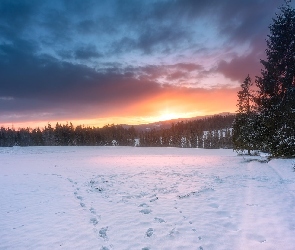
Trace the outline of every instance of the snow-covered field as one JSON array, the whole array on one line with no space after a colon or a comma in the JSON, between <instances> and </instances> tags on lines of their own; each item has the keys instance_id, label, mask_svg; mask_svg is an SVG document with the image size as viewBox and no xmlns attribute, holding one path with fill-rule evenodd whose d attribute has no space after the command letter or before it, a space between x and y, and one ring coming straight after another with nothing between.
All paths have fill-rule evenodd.
<instances>
[{"instance_id":1,"label":"snow-covered field","mask_svg":"<svg viewBox=\"0 0 295 250\"><path fill-rule=\"evenodd\" d=\"M273 160L267 163L260 162L251 157L239 157L231 150L217 150L166 148L107 147L15 147L13 148L0 148L0 249L146 249L202 249L206 250L223 249L295 249L295 183L294 160Z\"/></svg>"}]
</instances>

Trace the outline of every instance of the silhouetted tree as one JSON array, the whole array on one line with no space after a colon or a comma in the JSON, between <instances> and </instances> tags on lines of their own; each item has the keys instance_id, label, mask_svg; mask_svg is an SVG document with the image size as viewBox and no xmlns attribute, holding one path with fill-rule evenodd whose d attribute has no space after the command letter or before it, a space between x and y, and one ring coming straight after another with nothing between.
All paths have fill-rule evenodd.
<instances>
[{"instance_id":1,"label":"silhouetted tree","mask_svg":"<svg viewBox=\"0 0 295 250\"><path fill-rule=\"evenodd\" d=\"M250 151L257 148L257 146L255 142L257 137L253 128L254 123L256 119L256 115L253 109L253 103L254 101L252 92L250 89L252 85L251 79L249 74L241 85L241 89L238 93L238 102L237 106L238 108L236 116L234 121L233 128L234 133L233 134L233 141L234 149L238 151L242 151L246 150L250 155Z\"/></svg>"},{"instance_id":2,"label":"silhouetted tree","mask_svg":"<svg viewBox=\"0 0 295 250\"><path fill-rule=\"evenodd\" d=\"M295 154L295 92L295 10L290 5L290 1L285 1L285 4L279 8L281 12L276 15L270 28L270 35L268 35L266 52L267 60L260 60L264 68L261 70L261 76L257 78L256 83L259 89L259 98L256 100L259 108L259 116L260 124L262 129L261 133L261 137L264 143L264 147L275 156L294 156Z\"/></svg>"}]
</instances>

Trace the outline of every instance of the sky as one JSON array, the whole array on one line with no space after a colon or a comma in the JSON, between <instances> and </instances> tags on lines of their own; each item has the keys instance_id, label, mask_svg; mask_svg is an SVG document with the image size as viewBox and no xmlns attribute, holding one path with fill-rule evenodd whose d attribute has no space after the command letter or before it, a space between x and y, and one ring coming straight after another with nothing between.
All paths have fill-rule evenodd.
<instances>
[{"instance_id":1,"label":"sky","mask_svg":"<svg viewBox=\"0 0 295 250\"><path fill-rule=\"evenodd\" d=\"M279 12L278 7L282 5L283 0L98 0L26 0L0 0L0 126L29 127L44 126L49 123L63 122L71 122L75 125L103 126L107 124L140 124L175 118L182 118L236 111L237 95L240 85L249 73L253 81L261 69L260 59L265 58L266 40L272 18Z\"/></svg>"}]
</instances>

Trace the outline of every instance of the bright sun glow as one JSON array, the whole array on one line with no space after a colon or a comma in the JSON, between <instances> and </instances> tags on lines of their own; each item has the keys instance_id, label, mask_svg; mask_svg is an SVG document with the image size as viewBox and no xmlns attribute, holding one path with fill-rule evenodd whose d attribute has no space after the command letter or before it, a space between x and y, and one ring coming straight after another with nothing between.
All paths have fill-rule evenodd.
<instances>
[{"instance_id":1,"label":"bright sun glow","mask_svg":"<svg viewBox=\"0 0 295 250\"><path fill-rule=\"evenodd\" d=\"M182 117L178 117L180 116L174 113L169 112L165 112L163 113L159 116L159 120L162 121L174 119L180 118Z\"/></svg>"}]
</instances>

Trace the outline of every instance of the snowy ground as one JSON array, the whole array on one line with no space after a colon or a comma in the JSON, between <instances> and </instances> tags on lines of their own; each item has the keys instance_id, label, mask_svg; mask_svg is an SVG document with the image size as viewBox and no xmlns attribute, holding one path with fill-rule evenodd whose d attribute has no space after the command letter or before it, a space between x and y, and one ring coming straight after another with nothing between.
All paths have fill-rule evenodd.
<instances>
[{"instance_id":1,"label":"snowy ground","mask_svg":"<svg viewBox=\"0 0 295 250\"><path fill-rule=\"evenodd\" d=\"M100 147L29 147L23 148L0 148L0 249L146 249L202 249L206 250L223 249L295 249L295 183L294 160L273 160L268 163L259 162L253 158L237 156L232 150L215 150L168 148Z\"/></svg>"}]
</instances>

